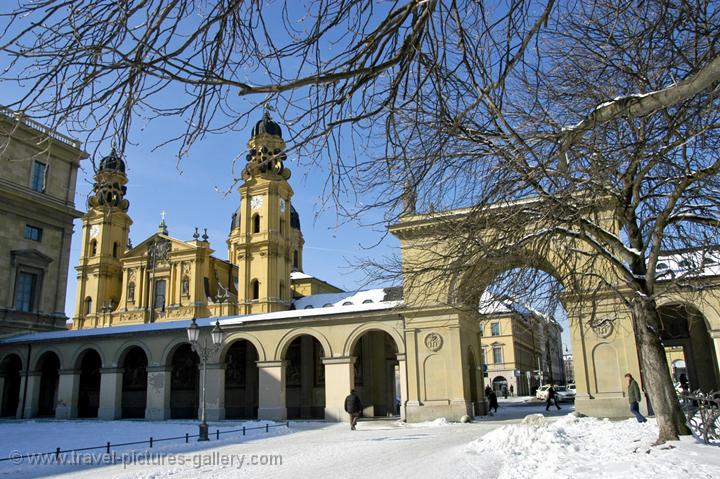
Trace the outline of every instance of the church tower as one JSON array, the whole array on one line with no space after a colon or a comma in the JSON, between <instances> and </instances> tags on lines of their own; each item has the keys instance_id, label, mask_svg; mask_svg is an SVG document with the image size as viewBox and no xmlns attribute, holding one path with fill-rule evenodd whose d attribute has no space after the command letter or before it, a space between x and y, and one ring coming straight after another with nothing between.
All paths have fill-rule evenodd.
<instances>
[{"instance_id":1,"label":"church tower","mask_svg":"<svg viewBox=\"0 0 720 479\"><path fill-rule=\"evenodd\" d=\"M102 159L95 175L95 181L92 194L88 200L88 211L83 217L81 255L79 264L76 268L78 281L76 308L73 327L78 328L103 326L110 323L109 313L116 308L121 294L123 273L120 260L126 250L128 243L129 229L132 222L128 214L129 202L125 199L127 178L125 170L125 163L113 149L110 155Z\"/></svg>"},{"instance_id":2,"label":"church tower","mask_svg":"<svg viewBox=\"0 0 720 479\"><path fill-rule=\"evenodd\" d=\"M250 314L288 310L291 300L290 276L298 250L302 245L302 238L299 232L299 220L291 205L293 192L288 182L291 173L283 164L286 158L285 147L280 126L272 120L266 110L262 119L254 127L248 144L249 152L246 158L248 162L242 173L244 182L240 188L240 207L233 216L228 244L230 261L238 267L238 278L237 282L239 314Z\"/></svg>"}]
</instances>

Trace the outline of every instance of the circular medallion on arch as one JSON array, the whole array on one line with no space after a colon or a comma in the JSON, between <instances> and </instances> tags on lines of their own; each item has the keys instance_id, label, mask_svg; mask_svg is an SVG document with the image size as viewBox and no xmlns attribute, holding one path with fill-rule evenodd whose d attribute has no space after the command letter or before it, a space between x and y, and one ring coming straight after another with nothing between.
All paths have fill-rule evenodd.
<instances>
[{"instance_id":1,"label":"circular medallion on arch","mask_svg":"<svg viewBox=\"0 0 720 479\"><path fill-rule=\"evenodd\" d=\"M590 322L590 326L593 330L596 335L601 338L607 338L611 336L614 330L614 319L610 318L593 318Z\"/></svg>"},{"instance_id":2,"label":"circular medallion on arch","mask_svg":"<svg viewBox=\"0 0 720 479\"><path fill-rule=\"evenodd\" d=\"M432 333L427 334L425 338L425 344L428 349L434 352L438 351L442 348L443 342L442 336L434 332L430 332Z\"/></svg>"}]
</instances>

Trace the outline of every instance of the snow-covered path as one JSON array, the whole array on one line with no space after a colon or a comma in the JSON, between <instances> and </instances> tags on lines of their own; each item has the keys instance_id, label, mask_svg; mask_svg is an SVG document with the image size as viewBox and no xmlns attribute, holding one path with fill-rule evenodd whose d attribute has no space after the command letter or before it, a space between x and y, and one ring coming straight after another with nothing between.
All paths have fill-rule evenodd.
<instances>
[{"instance_id":1,"label":"snow-covered path","mask_svg":"<svg viewBox=\"0 0 720 479\"><path fill-rule=\"evenodd\" d=\"M291 422L290 429L279 427L266 434L262 430L251 435L204 443L165 443L152 449L152 464L141 454L136 462L123 464L122 448L114 465L24 464L0 463L0 477L136 478L237 477L284 478L393 477L461 477L546 479L560 476L584 478L606 477L623 478L629 474L635 478L680 476L687 478L720 478L720 460L717 448L699 445L689 438L666 448L650 448L657 431L653 420L644 425L629 421L613 422L567 415L572 405L546 413L541 403L502 403L497 415L480 418L473 424L449 424L443 420L420 424L406 424L391 420L362 421L356 431L350 431L348 425L317 422ZM63 439L74 446L80 442L96 444L101 438L116 441L137 437L173 435L196 431L196 423L188 421L153 423L138 421L10 421L0 423L0 456L6 456L13 449L24 451L52 450ZM548 424L535 427L520 424L522 417L534 413L545 413ZM230 422L216 424L226 429ZM274 462L270 464L251 464L254 462Z\"/></svg>"}]
</instances>

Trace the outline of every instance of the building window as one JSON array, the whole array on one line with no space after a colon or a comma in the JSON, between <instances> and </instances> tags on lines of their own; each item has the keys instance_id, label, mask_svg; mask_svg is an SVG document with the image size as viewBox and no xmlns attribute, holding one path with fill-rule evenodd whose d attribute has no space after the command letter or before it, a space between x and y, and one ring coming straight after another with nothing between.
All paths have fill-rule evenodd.
<instances>
[{"instance_id":1,"label":"building window","mask_svg":"<svg viewBox=\"0 0 720 479\"><path fill-rule=\"evenodd\" d=\"M113 245L113 257L117 258L118 254L118 246L117 242L114 242Z\"/></svg>"},{"instance_id":2,"label":"building window","mask_svg":"<svg viewBox=\"0 0 720 479\"><path fill-rule=\"evenodd\" d=\"M485 346L483 346L482 349L482 363L485 365L489 364L488 363L488 348Z\"/></svg>"},{"instance_id":3,"label":"building window","mask_svg":"<svg viewBox=\"0 0 720 479\"><path fill-rule=\"evenodd\" d=\"M157 280L155 283L154 308L164 311L165 307L166 284L166 280Z\"/></svg>"},{"instance_id":4,"label":"building window","mask_svg":"<svg viewBox=\"0 0 720 479\"><path fill-rule=\"evenodd\" d=\"M494 336L499 336L500 334L500 324L497 322L495 322L491 324L491 335Z\"/></svg>"},{"instance_id":5,"label":"building window","mask_svg":"<svg viewBox=\"0 0 720 479\"><path fill-rule=\"evenodd\" d=\"M26 225L24 232L24 238L30 240L37 241L41 241L42 237L42 229L30 225Z\"/></svg>"},{"instance_id":6,"label":"building window","mask_svg":"<svg viewBox=\"0 0 720 479\"><path fill-rule=\"evenodd\" d=\"M259 298L259 283L257 280L253 280L251 283L252 292L251 299L254 300L258 300Z\"/></svg>"},{"instance_id":7,"label":"building window","mask_svg":"<svg viewBox=\"0 0 720 479\"><path fill-rule=\"evenodd\" d=\"M93 239L90 244L90 248L91 256L95 256L97 253L97 241Z\"/></svg>"},{"instance_id":8,"label":"building window","mask_svg":"<svg viewBox=\"0 0 720 479\"><path fill-rule=\"evenodd\" d=\"M38 275L26 272L19 272L17 277L15 291L15 309L20 311L31 312L35 309L34 307L36 292L37 280L37 276Z\"/></svg>"},{"instance_id":9,"label":"building window","mask_svg":"<svg viewBox=\"0 0 720 479\"><path fill-rule=\"evenodd\" d=\"M484 336L484 326L485 325L481 324L479 326L479 333L481 337Z\"/></svg>"},{"instance_id":10,"label":"building window","mask_svg":"<svg viewBox=\"0 0 720 479\"><path fill-rule=\"evenodd\" d=\"M189 281L188 277L184 277L182 281L181 289L182 291L182 295L185 296L189 296Z\"/></svg>"},{"instance_id":11,"label":"building window","mask_svg":"<svg viewBox=\"0 0 720 479\"><path fill-rule=\"evenodd\" d=\"M259 233L260 231L260 216L256 214L256 215L253 216L253 233Z\"/></svg>"},{"instance_id":12,"label":"building window","mask_svg":"<svg viewBox=\"0 0 720 479\"><path fill-rule=\"evenodd\" d=\"M134 302L135 300L135 284L136 283L132 282L128 284L128 301L130 302Z\"/></svg>"},{"instance_id":13,"label":"building window","mask_svg":"<svg viewBox=\"0 0 720 479\"><path fill-rule=\"evenodd\" d=\"M91 297L87 297L85 300L85 315L89 315L92 314L92 299Z\"/></svg>"},{"instance_id":14,"label":"building window","mask_svg":"<svg viewBox=\"0 0 720 479\"><path fill-rule=\"evenodd\" d=\"M500 364L504 362L503 357L502 346L493 346L493 363L496 364Z\"/></svg>"},{"instance_id":15,"label":"building window","mask_svg":"<svg viewBox=\"0 0 720 479\"><path fill-rule=\"evenodd\" d=\"M293 268L296 269L299 267L299 255L297 250L294 250L293 255Z\"/></svg>"},{"instance_id":16,"label":"building window","mask_svg":"<svg viewBox=\"0 0 720 479\"><path fill-rule=\"evenodd\" d=\"M46 179L47 165L43 163L36 161L33 166L31 187L34 191L41 192L45 192Z\"/></svg>"}]
</instances>

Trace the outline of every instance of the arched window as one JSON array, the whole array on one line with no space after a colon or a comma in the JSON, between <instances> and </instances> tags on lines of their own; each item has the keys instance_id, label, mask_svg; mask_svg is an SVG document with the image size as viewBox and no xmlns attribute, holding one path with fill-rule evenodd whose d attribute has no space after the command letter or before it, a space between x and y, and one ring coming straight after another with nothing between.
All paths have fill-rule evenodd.
<instances>
[{"instance_id":1,"label":"arched window","mask_svg":"<svg viewBox=\"0 0 720 479\"><path fill-rule=\"evenodd\" d=\"M369 299L367 299L363 301L362 304L368 304L373 303L373 300Z\"/></svg>"},{"instance_id":2,"label":"arched window","mask_svg":"<svg viewBox=\"0 0 720 479\"><path fill-rule=\"evenodd\" d=\"M117 258L118 254L118 246L117 242L114 242L113 245L113 257Z\"/></svg>"},{"instance_id":3,"label":"arched window","mask_svg":"<svg viewBox=\"0 0 720 479\"><path fill-rule=\"evenodd\" d=\"M128 284L128 301L130 302L134 302L135 300L135 284L136 283L132 282Z\"/></svg>"},{"instance_id":4,"label":"arched window","mask_svg":"<svg viewBox=\"0 0 720 479\"><path fill-rule=\"evenodd\" d=\"M189 296L189 279L186 275L182 280L181 287L182 295L185 296Z\"/></svg>"},{"instance_id":5,"label":"arched window","mask_svg":"<svg viewBox=\"0 0 720 479\"><path fill-rule=\"evenodd\" d=\"M303 308L306 309L313 309L313 306L311 305L307 305Z\"/></svg>"},{"instance_id":6,"label":"arched window","mask_svg":"<svg viewBox=\"0 0 720 479\"><path fill-rule=\"evenodd\" d=\"M89 315L92 314L92 299L91 297L87 297L85 300L85 315Z\"/></svg>"},{"instance_id":7,"label":"arched window","mask_svg":"<svg viewBox=\"0 0 720 479\"><path fill-rule=\"evenodd\" d=\"M95 256L97 253L97 242L94 238L93 240L91 240L90 246L91 256Z\"/></svg>"},{"instance_id":8,"label":"arched window","mask_svg":"<svg viewBox=\"0 0 720 479\"><path fill-rule=\"evenodd\" d=\"M347 301L342 303L342 306L350 306L354 304L350 301Z\"/></svg>"},{"instance_id":9,"label":"arched window","mask_svg":"<svg viewBox=\"0 0 720 479\"><path fill-rule=\"evenodd\" d=\"M260 215L256 214L253 217L253 233L259 233L260 231Z\"/></svg>"},{"instance_id":10,"label":"arched window","mask_svg":"<svg viewBox=\"0 0 720 479\"><path fill-rule=\"evenodd\" d=\"M259 298L259 281L254 279L251 283L252 293L251 299L254 300L258 300Z\"/></svg>"}]
</instances>

